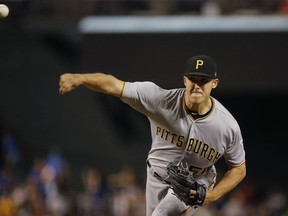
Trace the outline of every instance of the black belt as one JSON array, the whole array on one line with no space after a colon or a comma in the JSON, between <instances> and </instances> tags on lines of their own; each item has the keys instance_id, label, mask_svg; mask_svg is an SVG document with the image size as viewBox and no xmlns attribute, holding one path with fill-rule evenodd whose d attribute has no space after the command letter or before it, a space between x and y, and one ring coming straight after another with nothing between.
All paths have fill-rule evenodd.
<instances>
[{"instance_id":1,"label":"black belt","mask_svg":"<svg viewBox=\"0 0 288 216\"><path fill-rule=\"evenodd\" d=\"M153 173L155 178L156 177L158 180L163 181L162 177L156 172L155 172L153 168ZM152 167L149 161L147 160L146 162L148 167L151 168L152 168Z\"/></svg>"}]
</instances>

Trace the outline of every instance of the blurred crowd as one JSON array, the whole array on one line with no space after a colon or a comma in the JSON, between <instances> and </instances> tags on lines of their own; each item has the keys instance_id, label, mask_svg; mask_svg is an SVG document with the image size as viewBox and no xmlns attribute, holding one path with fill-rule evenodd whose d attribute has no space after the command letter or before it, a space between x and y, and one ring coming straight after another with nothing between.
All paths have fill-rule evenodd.
<instances>
[{"instance_id":1,"label":"blurred crowd","mask_svg":"<svg viewBox=\"0 0 288 216\"><path fill-rule=\"evenodd\" d=\"M102 171L95 167L83 167L80 173L81 187L78 189L73 188L70 183L71 179L71 169L70 164L66 161L64 156L56 150L51 150L43 157L34 157L26 172L21 165L21 157L25 157L21 150L21 145L13 133L12 129L6 128L2 130L1 147L0 193L0 215L3 216L145 216L145 179L137 179L137 173L135 167L123 165L116 173L109 173L106 177ZM257 189L257 183L248 175L244 182L229 194L220 200L206 207L199 209L197 215L206 216L288 216L288 204L287 195L280 185L270 185L264 190Z\"/></svg>"},{"instance_id":2,"label":"blurred crowd","mask_svg":"<svg viewBox=\"0 0 288 216\"><path fill-rule=\"evenodd\" d=\"M53 1L41 0L39 1L28 1L31 10L36 11L42 11L48 14L64 14L63 10L76 16L79 15L133 15L137 14L144 15L163 15L186 14L204 14L207 7L213 8L217 8L219 14L233 14L246 12L263 14L264 13L268 14L285 12L287 9L287 0L69 0L69 6L66 2L58 1Z\"/></svg>"},{"instance_id":3,"label":"blurred crowd","mask_svg":"<svg viewBox=\"0 0 288 216\"><path fill-rule=\"evenodd\" d=\"M141 15L145 16L156 15L234 15L255 15L288 14L288 0L69 0L69 4L65 1L49 0L3 0L0 2L7 4L12 9L10 16L21 21L26 18L30 21L36 17L40 19L53 19L69 21L78 21L85 16L96 15L114 16L115 15Z\"/></svg>"}]
</instances>

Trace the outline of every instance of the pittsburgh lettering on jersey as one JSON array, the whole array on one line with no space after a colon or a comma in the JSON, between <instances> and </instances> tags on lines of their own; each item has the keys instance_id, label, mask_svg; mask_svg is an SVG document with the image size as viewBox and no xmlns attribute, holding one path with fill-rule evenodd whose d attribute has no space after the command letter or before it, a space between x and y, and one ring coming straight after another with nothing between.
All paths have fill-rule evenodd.
<instances>
[{"instance_id":1,"label":"pittsburgh lettering on jersey","mask_svg":"<svg viewBox=\"0 0 288 216\"><path fill-rule=\"evenodd\" d=\"M166 141L171 142L169 143L174 144L179 147L180 147L184 144L183 143L185 137L181 135L176 134L165 129L158 127L157 127L156 131L156 135L159 136Z\"/></svg>"},{"instance_id":2,"label":"pittsburgh lettering on jersey","mask_svg":"<svg viewBox=\"0 0 288 216\"><path fill-rule=\"evenodd\" d=\"M222 155L218 152L208 144L200 140L193 138L189 138L186 147L185 151L193 153L198 155L204 158L213 163L217 161L221 156ZM185 140L185 136L177 134L160 127L157 127L156 131L156 135L168 142L172 143L170 144L175 144L176 146L181 147L183 146Z\"/></svg>"},{"instance_id":3,"label":"pittsburgh lettering on jersey","mask_svg":"<svg viewBox=\"0 0 288 216\"><path fill-rule=\"evenodd\" d=\"M221 156L222 155L218 152L216 150L206 143L200 140L194 138L190 138L186 147L186 151L194 153L201 156L201 157L205 158L209 161L212 162L216 162Z\"/></svg>"}]
</instances>

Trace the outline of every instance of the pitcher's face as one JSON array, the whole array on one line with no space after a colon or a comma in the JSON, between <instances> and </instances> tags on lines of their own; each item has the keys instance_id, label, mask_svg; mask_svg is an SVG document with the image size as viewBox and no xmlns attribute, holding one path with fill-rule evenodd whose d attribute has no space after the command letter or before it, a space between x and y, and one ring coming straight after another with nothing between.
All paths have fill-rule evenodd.
<instances>
[{"instance_id":1,"label":"pitcher's face","mask_svg":"<svg viewBox=\"0 0 288 216\"><path fill-rule=\"evenodd\" d=\"M185 96L186 98L185 99L187 103L200 104L209 98L212 90L213 89L217 87L219 80L203 76L196 76L190 77L184 76L184 84L186 88Z\"/></svg>"}]
</instances>

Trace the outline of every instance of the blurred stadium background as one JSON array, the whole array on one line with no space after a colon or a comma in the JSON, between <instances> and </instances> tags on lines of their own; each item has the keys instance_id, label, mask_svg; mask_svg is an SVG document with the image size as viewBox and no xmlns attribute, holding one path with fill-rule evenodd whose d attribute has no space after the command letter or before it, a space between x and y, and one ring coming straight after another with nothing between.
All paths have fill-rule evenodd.
<instances>
[{"instance_id":1,"label":"blurred stadium background","mask_svg":"<svg viewBox=\"0 0 288 216\"><path fill-rule=\"evenodd\" d=\"M60 74L67 72L90 72L101 71L113 74L126 81L150 80L164 87L170 88L182 86L182 74L187 59L192 55L203 53L213 56L218 63L220 86L213 94L234 114L242 129L247 157L247 178L232 193L210 206L201 210L198 215L229 216L288 216L286 158L287 128L288 117L286 107L288 95L288 76L287 71L288 53L288 0L68 0L2 0L10 9L9 17L0 20L0 121L1 135L0 216L123 216L144 216L145 200L144 196L145 174L146 169L145 160L150 147L150 134L148 122L145 117L137 113L117 99L91 92L83 87L65 96L58 95L58 83ZM217 166L220 177L228 167L221 160Z\"/></svg>"}]
</instances>

